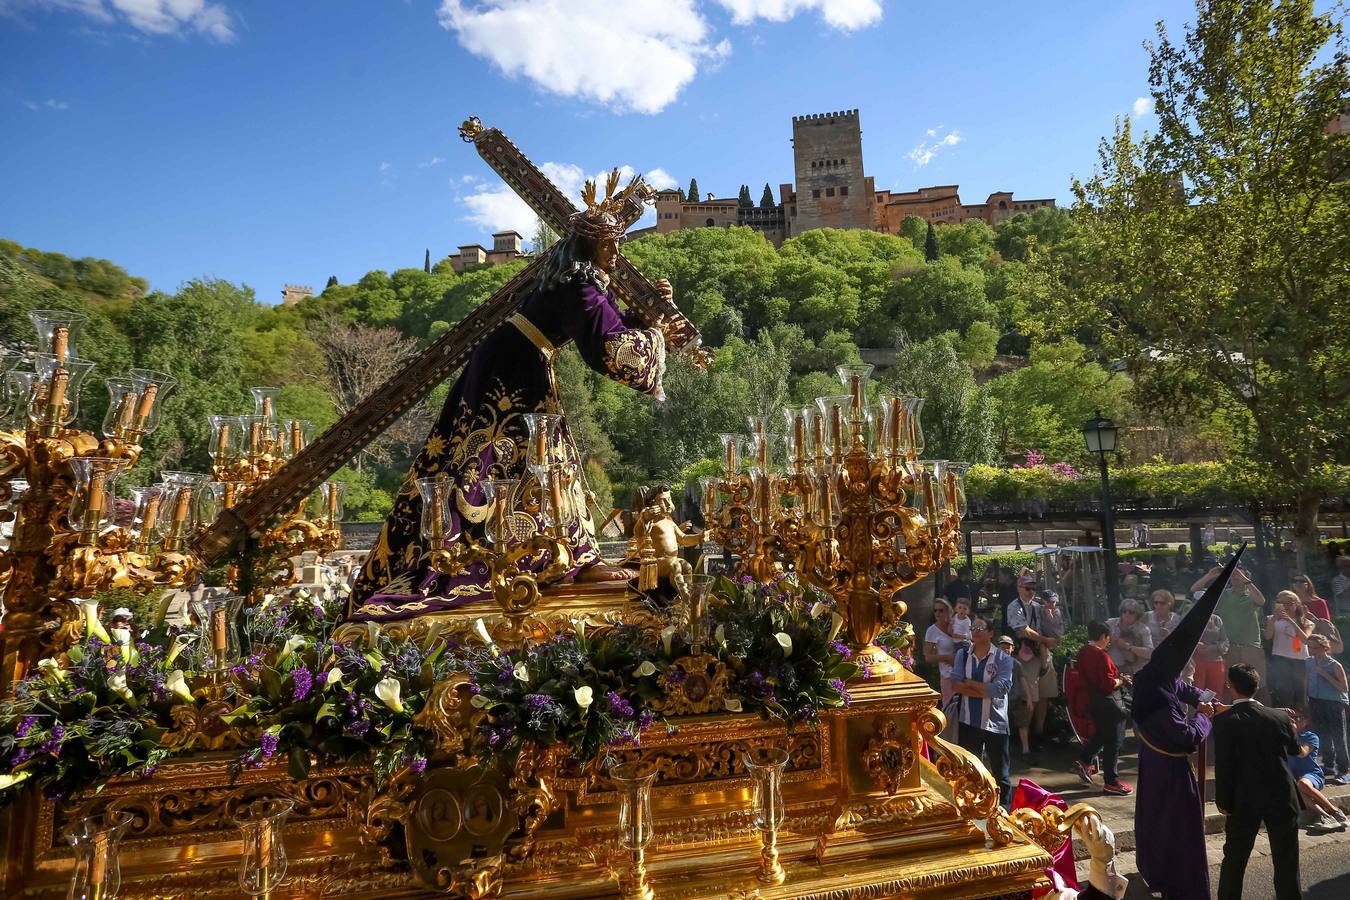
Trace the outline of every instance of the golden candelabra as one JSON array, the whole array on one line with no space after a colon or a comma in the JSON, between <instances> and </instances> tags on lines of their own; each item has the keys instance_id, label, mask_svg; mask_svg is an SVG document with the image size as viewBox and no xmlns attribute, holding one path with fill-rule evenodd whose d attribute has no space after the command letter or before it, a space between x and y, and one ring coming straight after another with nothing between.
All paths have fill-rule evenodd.
<instances>
[{"instance_id":1,"label":"golden candelabra","mask_svg":"<svg viewBox=\"0 0 1350 900\"><path fill-rule=\"evenodd\" d=\"M148 369L131 369L129 377L106 378L111 400L101 428L103 437L69 427L77 417L81 385L95 364L77 356L74 342L86 317L66 311L38 310L30 313L42 351L33 355L33 371L16 370L24 356L11 352L0 360L6 395L0 423L13 424L12 430L0 430L0 523L10 526L10 536L0 555L0 595L4 598L2 682L6 691L36 662L74 640L81 623L77 607L68 601L115 587L144 592L186 583L196 572L196 564L177 541L155 540L142 526L116 524L115 482L140 458L142 438L157 428L160 405L176 382L171 376ZM179 528L183 521L176 508L168 518L169 531Z\"/></svg>"},{"instance_id":2,"label":"golden candelabra","mask_svg":"<svg viewBox=\"0 0 1350 900\"><path fill-rule=\"evenodd\" d=\"M311 421L282 418L275 413L279 388L255 387L250 389L255 404L254 414L238 416L210 415L211 436L208 451L212 460L212 481L202 485L201 520L204 526L254 492L309 443L313 430ZM250 563L245 569L237 562L230 564L226 579L231 587L245 594L250 605L259 601L264 595L288 588L298 580L292 559L309 550L325 556L340 547L345 485L330 480L322 485L317 497L307 498L256 538Z\"/></svg>"},{"instance_id":3,"label":"golden candelabra","mask_svg":"<svg viewBox=\"0 0 1350 900\"><path fill-rule=\"evenodd\" d=\"M965 505L965 464L916 458L924 450L920 417L922 398L880 395L874 407L866 402L870 365L845 365L837 371L849 394L817 398L817 406L786 409L785 472L773 472L767 418L749 417L750 436L723 433L724 476L703 479L703 507L711 537L737 559L740 570L763 583L784 572L792 572L835 597L856 660L874 677L896 673L900 664L874 642L878 634L905 612L895 594L956 557ZM742 466L743 447L748 450L749 465Z\"/></svg>"}]
</instances>

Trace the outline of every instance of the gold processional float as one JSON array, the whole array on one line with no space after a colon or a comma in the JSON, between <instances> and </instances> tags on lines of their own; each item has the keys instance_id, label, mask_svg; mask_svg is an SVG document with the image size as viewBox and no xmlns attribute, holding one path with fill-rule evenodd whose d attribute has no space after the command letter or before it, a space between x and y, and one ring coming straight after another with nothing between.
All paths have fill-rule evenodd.
<instances>
[{"instance_id":1,"label":"gold processional float","mask_svg":"<svg viewBox=\"0 0 1350 900\"><path fill-rule=\"evenodd\" d=\"M786 412L783 469L774 471L770 422L754 416L748 435L723 435L724 473L701 483L707 531L740 573L762 584L785 575L829 594L835 602L844 641L867 675L848 684L849 705L823 711L814 729L732 711L726 662L704 648L708 576L671 573L689 654L673 662L689 677L665 680L655 706L673 727L590 759L571 759L568 746L527 746L508 771L481 768L467 741L482 719L460 675L435 685L417 723L435 735L436 751L423 770L407 766L379 783L370 763L354 760L291 778L285 764L231 769L246 736L228 721L230 693L213 677L207 704L165 739L194 753L167 759L150 778L124 778L58 801L27 791L3 812L3 896L56 897L74 882L87 897L271 896L740 898L1017 897L1048 885L1049 851L1101 824L1091 808L1002 811L993 779L977 758L939 737L945 723L937 694L875 642L906 610L896 595L956 556L964 508L964 464L921 460L920 398L873 396L868 366L843 366L841 394ZM79 383L93 365L73 354L78 317L58 312L33 315L44 350L33 373L10 373L8 385L27 405L22 432L0 433L0 496L18 515L1 563L4 680L9 689L41 659L58 656L80 637L78 600L111 586L155 591L187 584L206 566L227 563L235 597L196 608L216 679L224 680L238 607L295 582L291 559L305 549L331 553L340 539L341 486L323 480L462 364L474 345L518 308L545 257L537 260L312 443L305 423L277 417L274 391L257 389L253 416L212 417L212 476L165 472L162 484L131 489L137 503L129 526L114 522L114 481L135 463L173 378L144 369L108 382L113 396L102 440L73 429ZM496 605L383 624L343 625L337 637L360 644L385 635L428 642L487 638L501 648L528 647L564 629L669 626L624 583L551 584L570 555L563 529L551 524L526 543L513 540L505 523L514 483L489 481L486 542L448 544L431 562L443 574L485 564ZM566 235L575 207L505 136L470 119L460 133L551 227ZM707 366L696 329L621 255L613 275L618 295L649 322L664 321L671 349ZM544 439L557 422L543 414L530 417L531 507L552 524L565 516L573 473L549 460ZM446 485L423 482L423 538L441 547L450 521ZM655 581L657 549L637 535L643 587ZM635 222L651 192L639 183L624 217ZM553 563L540 573L521 565L542 553ZM319 486L323 500L311 519L305 502Z\"/></svg>"}]
</instances>

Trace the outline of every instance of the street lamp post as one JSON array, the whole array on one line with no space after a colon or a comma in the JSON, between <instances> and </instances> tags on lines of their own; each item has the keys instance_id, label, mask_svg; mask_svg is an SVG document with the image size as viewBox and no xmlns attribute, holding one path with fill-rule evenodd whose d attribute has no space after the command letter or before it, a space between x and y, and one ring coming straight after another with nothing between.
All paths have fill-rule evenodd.
<instances>
[{"instance_id":1,"label":"street lamp post","mask_svg":"<svg viewBox=\"0 0 1350 900\"><path fill-rule=\"evenodd\" d=\"M1088 451L1098 456L1102 487L1103 548L1105 556L1105 570L1108 605L1113 615L1118 613L1120 601L1119 580L1119 570L1117 564L1113 513L1106 456L1116 450L1117 428L1112 420L1106 419L1098 409L1093 419L1085 423L1082 429Z\"/></svg>"}]
</instances>

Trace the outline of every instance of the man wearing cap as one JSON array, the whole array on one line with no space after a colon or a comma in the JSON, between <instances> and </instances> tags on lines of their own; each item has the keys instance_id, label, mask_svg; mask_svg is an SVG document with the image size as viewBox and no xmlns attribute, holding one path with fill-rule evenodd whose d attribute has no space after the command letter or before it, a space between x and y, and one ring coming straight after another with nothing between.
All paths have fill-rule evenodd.
<instances>
[{"instance_id":1,"label":"man wearing cap","mask_svg":"<svg viewBox=\"0 0 1350 900\"><path fill-rule=\"evenodd\" d=\"M983 754L987 755L991 771L1000 789L1000 802L1006 810L1011 802L1012 787L1009 765L1009 741L1008 696L1012 686L1014 661L1009 655L993 645L990 618L978 612L972 619L972 647L957 649L952 670L952 690L959 698L959 744L978 758Z\"/></svg>"},{"instance_id":2,"label":"man wearing cap","mask_svg":"<svg viewBox=\"0 0 1350 900\"><path fill-rule=\"evenodd\" d=\"M1041 685L1045 685L1052 693L1045 696L1058 696L1057 682L1050 656L1050 649L1058 643L1058 637L1047 637L1045 633L1044 608L1038 600L1036 578L1031 575L1023 575L1018 580L1018 597L1008 607L1004 631L1016 640L1015 660L1023 667L1029 692L1027 700L1032 710L1036 710L1042 702Z\"/></svg>"}]
</instances>

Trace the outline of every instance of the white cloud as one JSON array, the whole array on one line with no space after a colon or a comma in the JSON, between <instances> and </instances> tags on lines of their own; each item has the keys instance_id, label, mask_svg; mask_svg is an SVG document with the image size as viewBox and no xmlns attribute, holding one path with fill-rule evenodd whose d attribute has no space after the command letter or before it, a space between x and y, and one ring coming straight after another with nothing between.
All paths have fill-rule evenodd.
<instances>
[{"instance_id":1,"label":"white cloud","mask_svg":"<svg viewBox=\"0 0 1350 900\"><path fill-rule=\"evenodd\" d=\"M424 162L418 164L418 167L423 169L433 167L439 165L444 162L444 159L434 155L432 158Z\"/></svg>"},{"instance_id":2,"label":"white cloud","mask_svg":"<svg viewBox=\"0 0 1350 900\"><path fill-rule=\"evenodd\" d=\"M33 112L40 112L44 109L59 111L64 111L69 109L69 104L64 101L50 98L41 103L29 100L22 100L23 105Z\"/></svg>"},{"instance_id":3,"label":"white cloud","mask_svg":"<svg viewBox=\"0 0 1350 900\"><path fill-rule=\"evenodd\" d=\"M534 235L538 215L508 186L499 182L490 185L478 181L474 191L460 200L468 211L463 218L489 233L505 230L514 230L526 236ZM594 173L588 176L581 167L568 163L544 162L539 169L580 209L582 188L587 177L603 181L608 172ZM674 178L661 168L654 168L643 175L646 181L658 190L677 186ZM636 172L631 166L620 166L621 183L626 183ZM649 211L643 219L651 217Z\"/></svg>"},{"instance_id":4,"label":"white cloud","mask_svg":"<svg viewBox=\"0 0 1350 900\"><path fill-rule=\"evenodd\" d=\"M1140 97L1133 102L1132 109L1132 115L1136 119L1152 114L1154 109L1154 102L1152 98L1146 97Z\"/></svg>"},{"instance_id":5,"label":"white cloud","mask_svg":"<svg viewBox=\"0 0 1350 900\"><path fill-rule=\"evenodd\" d=\"M388 187L393 185L397 177L397 171L393 164L387 161L383 161L379 163L378 169L379 181L382 186Z\"/></svg>"},{"instance_id":6,"label":"white cloud","mask_svg":"<svg viewBox=\"0 0 1350 900\"><path fill-rule=\"evenodd\" d=\"M731 51L728 41L714 41L709 24L697 10L695 0L573 0L567 4L551 0L442 0L438 15L441 26L456 33L459 43L472 53L490 60L510 77L523 76L547 92L586 99L621 109L654 114L670 104L700 69L716 64Z\"/></svg>"},{"instance_id":7,"label":"white cloud","mask_svg":"<svg viewBox=\"0 0 1350 900\"><path fill-rule=\"evenodd\" d=\"M0 13L17 11L27 8L80 14L104 24L124 23L140 31L153 34L168 35L191 32L200 34L221 42L229 42L235 39L233 16L223 4L209 0L10 0L0 4Z\"/></svg>"},{"instance_id":8,"label":"white cloud","mask_svg":"<svg viewBox=\"0 0 1350 900\"><path fill-rule=\"evenodd\" d=\"M908 157L913 163L916 169L927 165L944 147L954 147L963 140L959 131L953 129L940 137L941 125L939 128L926 130L926 140L921 142L909 152Z\"/></svg>"},{"instance_id":9,"label":"white cloud","mask_svg":"<svg viewBox=\"0 0 1350 900\"><path fill-rule=\"evenodd\" d=\"M817 10L828 25L843 30L855 30L875 24L882 19L882 0L716 0L716 2L730 12L734 23L740 25L752 24L757 19L779 22L785 21L804 11Z\"/></svg>"},{"instance_id":10,"label":"white cloud","mask_svg":"<svg viewBox=\"0 0 1350 900\"><path fill-rule=\"evenodd\" d=\"M442 27L455 33L461 47L493 63L508 77L523 77L545 92L592 101L617 110L654 114L669 106L698 74L715 68L731 54L731 41L718 35L703 10L716 5L730 13L733 24L748 25L760 20L785 21L805 12L816 12L833 28L851 32L880 21L882 0L596 0L442 0L437 16Z\"/></svg>"},{"instance_id":11,"label":"white cloud","mask_svg":"<svg viewBox=\"0 0 1350 900\"><path fill-rule=\"evenodd\" d=\"M53 99L46 100L44 105L48 108L59 111L68 109L70 105L66 102Z\"/></svg>"}]
</instances>

